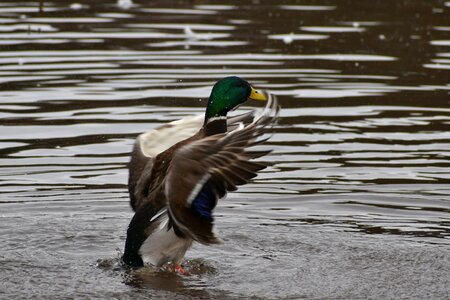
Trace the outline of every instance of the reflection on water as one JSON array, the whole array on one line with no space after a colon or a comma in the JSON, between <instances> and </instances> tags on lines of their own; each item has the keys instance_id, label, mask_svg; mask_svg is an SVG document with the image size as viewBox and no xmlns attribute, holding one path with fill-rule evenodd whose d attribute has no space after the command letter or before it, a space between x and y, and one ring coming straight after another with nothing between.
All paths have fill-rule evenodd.
<instances>
[{"instance_id":1,"label":"reflection on water","mask_svg":"<svg viewBox=\"0 0 450 300\"><path fill-rule=\"evenodd\" d=\"M444 298L448 295L450 207L450 117L449 92L450 44L448 20L450 2L438 1L379 3L375 1L242 1L235 3L200 1L102 1L73 3L45 0L42 13L37 2L0 1L0 230L3 241L0 259L2 290L9 299L31 294L39 298L168 298L179 297L192 298L373 298ZM275 151L264 159L271 165L251 184L234 193L217 208L217 226L226 243L215 247L195 246L188 254L186 265L194 275L184 278L163 270L125 271L116 261L124 242L126 227L131 216L126 189L127 163L132 143L138 133L185 116L202 113L211 87L217 79L230 75L242 76L260 88L270 89L279 99L284 110L268 145Z\"/></svg>"}]
</instances>

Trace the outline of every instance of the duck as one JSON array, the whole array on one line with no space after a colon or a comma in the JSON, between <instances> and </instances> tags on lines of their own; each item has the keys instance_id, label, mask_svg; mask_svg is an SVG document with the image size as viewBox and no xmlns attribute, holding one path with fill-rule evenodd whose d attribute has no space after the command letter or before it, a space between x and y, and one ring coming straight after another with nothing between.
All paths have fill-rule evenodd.
<instances>
[{"instance_id":1,"label":"duck","mask_svg":"<svg viewBox=\"0 0 450 300\"><path fill-rule=\"evenodd\" d=\"M158 267L169 264L183 274L184 270L181 264L187 250L196 242L206 245L217 244L223 242L214 230L214 210L219 200L257 176L257 172L267 167L262 163L253 160L268 154L272 150L260 150L248 149L266 142L267 138L262 137L276 121L280 109L274 96L257 90L245 80L235 75L218 80L213 86L206 108L205 114L174 121L139 135L134 144L129 165L128 188L131 206L134 214L128 226L122 262L131 267L138 268L147 265ZM228 113L248 100L265 101L266 105L261 113L257 116L251 111L230 117Z\"/></svg>"}]
</instances>

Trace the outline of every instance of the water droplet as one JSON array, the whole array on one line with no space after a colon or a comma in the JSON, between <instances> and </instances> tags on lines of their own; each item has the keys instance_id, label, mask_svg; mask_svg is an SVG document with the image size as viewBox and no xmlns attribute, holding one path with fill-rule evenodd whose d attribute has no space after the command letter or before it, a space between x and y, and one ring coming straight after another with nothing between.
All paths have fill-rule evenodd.
<instances>
[{"instance_id":1,"label":"water droplet","mask_svg":"<svg viewBox=\"0 0 450 300\"><path fill-rule=\"evenodd\" d=\"M70 6L71 9L75 10L79 10L83 8L83 5L79 3L72 3Z\"/></svg>"},{"instance_id":2,"label":"water droplet","mask_svg":"<svg viewBox=\"0 0 450 300\"><path fill-rule=\"evenodd\" d=\"M118 0L117 4L120 8L124 9L128 9L132 7L133 6L133 2L130 0Z\"/></svg>"},{"instance_id":3,"label":"water droplet","mask_svg":"<svg viewBox=\"0 0 450 300\"><path fill-rule=\"evenodd\" d=\"M284 37L283 38L283 42L286 44L291 44L293 41L293 37L294 35L292 31L290 34Z\"/></svg>"}]
</instances>

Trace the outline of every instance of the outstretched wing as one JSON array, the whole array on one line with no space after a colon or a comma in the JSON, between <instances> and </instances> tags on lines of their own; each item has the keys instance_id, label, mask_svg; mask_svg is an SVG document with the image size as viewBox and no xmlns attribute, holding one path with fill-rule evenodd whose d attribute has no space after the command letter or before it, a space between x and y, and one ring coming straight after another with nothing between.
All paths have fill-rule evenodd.
<instances>
[{"instance_id":1,"label":"outstretched wing","mask_svg":"<svg viewBox=\"0 0 450 300\"><path fill-rule=\"evenodd\" d=\"M153 165L154 159L158 154L168 149L175 144L195 134L201 127L203 123L204 117L200 115L198 116L190 117L174 121L139 135L133 148L129 165L129 175L128 186L130 197L130 204L134 211L144 203L147 196L146 192L150 183L151 173Z\"/></svg>"},{"instance_id":2,"label":"outstretched wing","mask_svg":"<svg viewBox=\"0 0 450 300\"><path fill-rule=\"evenodd\" d=\"M155 195L149 195L149 187L161 178L152 178L152 173L161 173L160 177L165 177L167 170L163 167L160 160L169 159L172 157L170 147L178 142L190 137L198 131L203 123L204 116L198 116L169 123L139 136L134 147L130 164L129 190L130 194L130 203L135 213L130 223L128 228L123 259L127 264L134 266L141 266L143 262L140 252L143 244L159 223L157 221L161 215L157 213L165 211L166 199L163 191ZM241 124L247 124L252 123L254 116L252 111L226 119L229 131L236 128ZM203 207L201 201L199 201L197 206L201 211ZM165 155L159 155L165 153L165 151L170 151Z\"/></svg>"},{"instance_id":3,"label":"outstretched wing","mask_svg":"<svg viewBox=\"0 0 450 300\"><path fill-rule=\"evenodd\" d=\"M213 232L213 220L212 211L218 199L223 197L227 192L236 190L237 186L245 184L257 175L256 172L266 167L265 165L251 160L269 153L271 151L255 150L249 150L250 147L259 145L268 139L260 139L269 126L275 122L279 109L275 98L271 96L263 113L252 122L246 125L242 122L239 127L231 132L209 136L183 146L177 149L170 165L165 183L165 193L168 203L170 215L176 225L183 233L204 244L216 243L220 242Z\"/></svg>"},{"instance_id":4,"label":"outstretched wing","mask_svg":"<svg viewBox=\"0 0 450 300\"><path fill-rule=\"evenodd\" d=\"M137 138L132 151L129 166L129 173L128 186L130 198L130 205L134 211L144 203L148 201L147 195L155 157L177 143L190 137L197 133L202 126L204 121L204 115L193 116L171 122L141 134ZM254 111L250 111L245 113L227 118L228 131L235 129L240 123L247 124L253 122Z\"/></svg>"}]
</instances>

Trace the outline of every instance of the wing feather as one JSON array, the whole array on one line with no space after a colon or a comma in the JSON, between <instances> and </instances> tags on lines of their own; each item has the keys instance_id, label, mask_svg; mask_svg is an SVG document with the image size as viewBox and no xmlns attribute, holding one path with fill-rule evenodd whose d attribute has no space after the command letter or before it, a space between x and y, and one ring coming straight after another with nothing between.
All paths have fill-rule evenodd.
<instances>
[{"instance_id":1,"label":"wing feather","mask_svg":"<svg viewBox=\"0 0 450 300\"><path fill-rule=\"evenodd\" d=\"M137 138L134 144L129 165L129 173L128 186L130 198L130 205L135 212L143 204L153 200L148 198L148 194L152 176L155 157L175 144L196 134L204 123L204 115L196 115L198 116L189 117L171 122L141 134ZM248 124L252 122L254 118L254 111L250 111L245 113L230 117L227 120L228 131L238 128L239 124Z\"/></svg>"},{"instance_id":2,"label":"wing feather","mask_svg":"<svg viewBox=\"0 0 450 300\"><path fill-rule=\"evenodd\" d=\"M168 203L169 211L175 223L183 233L202 243L207 244L220 242L219 238L213 233L213 219L200 217L191 206L187 198L193 198L193 192L200 190L199 185L203 186L208 185L214 192L216 199L224 196L227 191L235 191L239 185L243 185L256 176L256 172L265 168L265 165L251 160L270 153L266 150L248 150L248 148L259 145L268 139L262 137L275 122L278 115L279 109L275 98L271 97L263 113L251 122L228 133L212 135L182 146L176 150L170 165L165 183L165 193ZM210 176L207 182L202 182L206 175Z\"/></svg>"}]
</instances>

